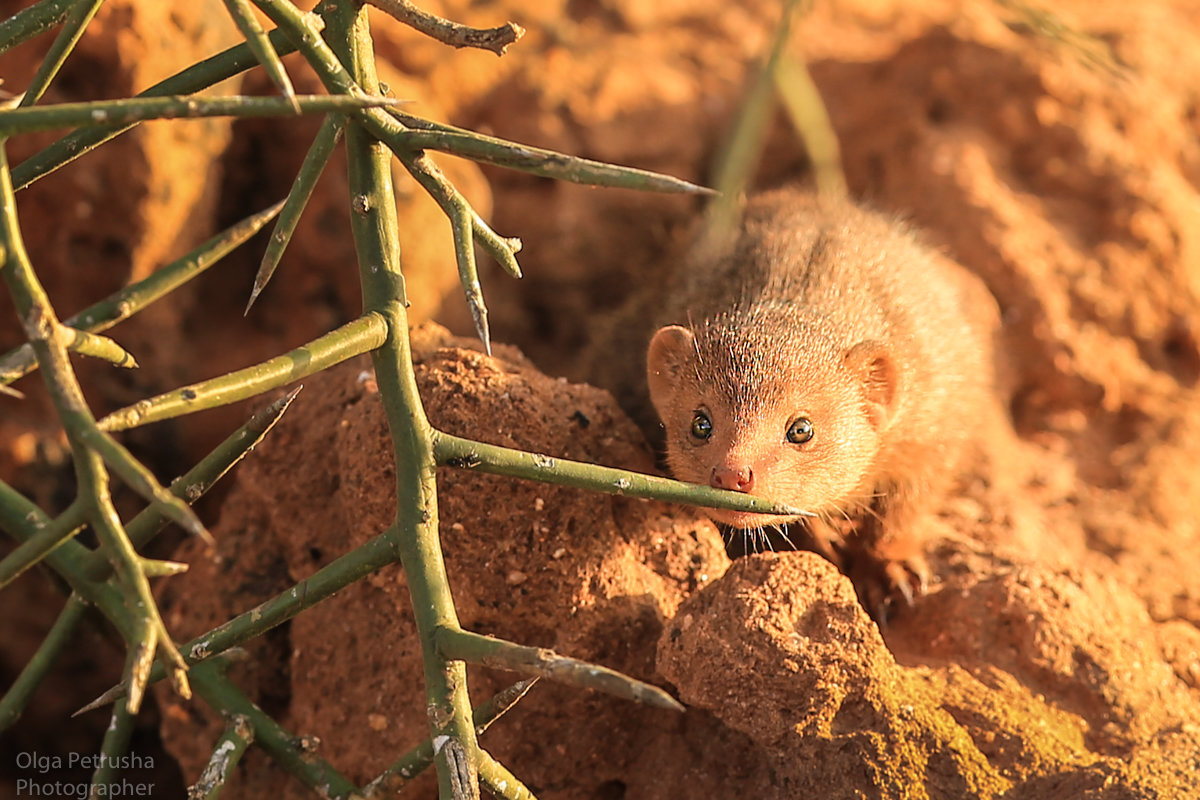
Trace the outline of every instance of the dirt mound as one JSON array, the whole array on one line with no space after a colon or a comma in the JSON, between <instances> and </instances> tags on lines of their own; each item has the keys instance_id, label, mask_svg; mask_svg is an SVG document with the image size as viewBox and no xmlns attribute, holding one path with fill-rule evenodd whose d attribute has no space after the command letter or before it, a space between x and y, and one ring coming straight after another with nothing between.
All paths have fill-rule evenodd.
<instances>
[{"instance_id":1,"label":"dirt mound","mask_svg":"<svg viewBox=\"0 0 1200 800\"><path fill-rule=\"evenodd\" d=\"M654 677L654 648L664 624L687 594L720 574L729 563L711 522L656 504L450 470L439 471L440 516L448 569L464 627L606 664L646 680ZM193 568L168 586L164 598L168 624L181 636L196 635L273 595L386 528L394 517L394 483L384 415L368 362L363 361L333 370L311 381L256 462L242 473L214 531L220 543L215 559L190 546L183 555ZM366 781L427 734L415 628L402 570L382 570L314 608L252 645L253 663L239 679L286 728L321 738L321 753L355 780ZM435 426L457 435L643 471L653 467L640 434L602 391L542 376L511 348L498 348L504 358L492 360L432 326L413 335L419 385ZM582 777L572 785L589 798L604 781L623 780L646 732L676 726L674 715L566 688L542 686L512 714L515 725L488 735L487 747L538 786L556 786L572 771ZM221 720L164 692L167 742L190 776L201 769ZM263 778L261 753L251 758L252 781L225 790L250 798L269 784L272 796L305 797L303 788L283 776ZM511 676L479 670L470 683L476 701L512 682ZM197 713L207 721L207 730L196 728Z\"/></svg>"},{"instance_id":2,"label":"dirt mound","mask_svg":"<svg viewBox=\"0 0 1200 800\"><path fill-rule=\"evenodd\" d=\"M1179 797L1200 784L1200 706L1194 690L1195 629L1185 623L1155 623L1142 600L1117 579L1088 569L1050 567L1009 545L992 548L950 538L932 555L939 583L882 635L860 606L849 580L813 553L761 554L728 564L714 528L696 512L444 469L438 477L443 539L459 613L468 628L592 660L674 687L690 709L683 717L561 687L541 685L483 742L541 796L671 798L685 779L698 795L789 797L799 792L898 797L921 785L933 797ZM366 362L343 366L311 381L297 406L242 473L214 531L221 545L214 559L189 546L181 556L193 570L168 584L163 598L172 630L192 636L273 595L389 525L394 511L384 416ZM388 568L310 610L251 647L252 659L235 676L286 728L320 738L322 754L354 779L364 782L426 734L419 693L421 664L402 571ZM433 327L414 335L419 384L435 425L454 434L605 464L646 469L650 463L640 436L603 392L542 376L509 347L493 360ZM165 740L188 776L199 773L222 720L163 691ZM233 796L305 796L300 786L253 754ZM504 686L506 676L475 670L471 687L477 700ZM951 511L942 519L951 529L970 525Z\"/></svg>"},{"instance_id":3,"label":"dirt mound","mask_svg":"<svg viewBox=\"0 0 1200 800\"><path fill-rule=\"evenodd\" d=\"M792 796L789 792L819 793L832 797L904 797L921 785L933 797L1183 797L1197 787L1197 704L1146 632L1155 628L1137 597L1113 581L1088 573L1065 573L1030 564L990 563L990 571L964 570L928 596L883 639L859 606L849 582L813 553L790 553L739 559L721 580L697 593L672 620L659 646L659 667L688 704L704 708L760 745L777 782L767 796Z\"/></svg>"}]
</instances>

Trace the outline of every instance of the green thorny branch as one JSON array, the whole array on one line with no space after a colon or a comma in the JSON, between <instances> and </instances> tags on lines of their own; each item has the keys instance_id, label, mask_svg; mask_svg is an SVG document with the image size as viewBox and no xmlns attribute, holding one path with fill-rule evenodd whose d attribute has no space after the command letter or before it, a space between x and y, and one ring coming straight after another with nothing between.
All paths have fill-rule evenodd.
<instances>
[{"instance_id":1,"label":"green thorny branch","mask_svg":"<svg viewBox=\"0 0 1200 800\"><path fill-rule=\"evenodd\" d=\"M444 465L612 493L748 511L802 513L762 499L465 440L432 429L418 395L410 349L390 162L393 155L435 199L451 221L458 269L481 340L489 345L487 318L473 248L477 242L515 277L520 241L496 234L425 154L430 150L572 182L655 191L704 193L706 189L668 176L576 158L483 135L401 113L380 93L366 11L360 4L327 2L307 14L287 0L251 0L277 29L264 32L247 0L226 0L226 7L246 41L154 85L133 99L89 103L37 105L101 3L96 0L43 0L0 25L0 52L59 24L59 36L17 110L0 111L0 138L49 127L80 126L11 171L0 152L0 265L30 343L0 358L0 389L39 367L74 454L79 491L75 500L54 519L0 482L0 525L19 545L0 565L0 587L34 564L45 563L65 580L73 593L46 641L0 702L0 726L13 723L89 605L99 609L129 644L124 681L87 708L120 699L102 749L109 756L123 751L147 682L168 676L185 697L191 683L201 698L228 717L229 725L194 793L215 797L246 746L259 746L303 782L329 797L389 797L417 772L434 762L442 798L477 798L480 781L501 798L533 797L529 790L479 747L476 736L529 688L527 680L473 712L466 695L466 662L545 677L669 708L679 708L669 694L610 670L462 629L451 597L438 537L435 467ZM114 439L112 432L230 403L270 391L363 352L371 352L395 452L398 510L392 526L276 597L177 648L168 635L148 587L147 576L175 574L185 566L146 559L137 551L171 520L199 536L209 536L188 506L262 438L296 393L272 403L168 490ZM14 193L148 118L290 113L325 112L323 125L286 200L215 237L181 259L60 323L23 248ZM72 350L131 367L136 361L102 332L201 273L279 214L250 299L257 297L275 271L318 176L343 136L348 156L352 231L358 255L364 307L362 317L278 358L149 399L95 421L83 397L67 354ZM278 625L358 579L398 560L406 568L423 656L431 738L360 789L254 705L225 677L224 662L239 644ZM512 23L489 29L472 29L423 12L406 0L367 0L371 4L445 44L503 53L524 31ZM260 64L281 92L280 98L198 98L190 95ZM297 97L279 56L298 50L331 94L319 97ZM147 499L149 508L125 524L113 509L108 487L110 471ZM72 539L84 527L92 527L101 545L94 551ZM94 789L113 777L103 770L94 775Z\"/></svg>"}]
</instances>

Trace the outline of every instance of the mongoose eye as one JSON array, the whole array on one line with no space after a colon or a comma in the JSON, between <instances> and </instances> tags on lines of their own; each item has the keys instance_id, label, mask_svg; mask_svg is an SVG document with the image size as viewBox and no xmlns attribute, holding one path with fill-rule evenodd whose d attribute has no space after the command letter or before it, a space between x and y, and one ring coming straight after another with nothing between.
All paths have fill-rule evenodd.
<instances>
[{"instance_id":1,"label":"mongoose eye","mask_svg":"<svg viewBox=\"0 0 1200 800\"><path fill-rule=\"evenodd\" d=\"M701 411L695 411L692 419L690 431L692 436L696 439L706 441L711 438L713 428L711 420L705 412Z\"/></svg>"},{"instance_id":2,"label":"mongoose eye","mask_svg":"<svg viewBox=\"0 0 1200 800\"><path fill-rule=\"evenodd\" d=\"M798 417L790 423L786 435L787 440L794 444L802 444L811 440L814 435L814 426L810 419L806 417Z\"/></svg>"}]
</instances>

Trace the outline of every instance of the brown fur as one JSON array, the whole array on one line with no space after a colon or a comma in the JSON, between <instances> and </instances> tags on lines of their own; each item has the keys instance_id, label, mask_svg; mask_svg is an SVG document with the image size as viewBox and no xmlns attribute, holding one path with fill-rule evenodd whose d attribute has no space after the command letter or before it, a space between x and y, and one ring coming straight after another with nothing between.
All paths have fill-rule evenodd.
<instances>
[{"instance_id":1,"label":"brown fur","mask_svg":"<svg viewBox=\"0 0 1200 800\"><path fill-rule=\"evenodd\" d=\"M923 584L926 520L952 486L964 456L995 408L990 330L997 317L987 289L962 268L925 247L903 226L846 202L824 200L798 191L779 191L757 197L747 206L739 236L723 251L693 258L664 322L650 344L647 357L650 397L666 428L667 461L674 476L683 480L735 488L732 475L754 480L748 490L820 515L806 525L821 550L888 594L910 595ZM714 519L739 529L778 524L779 518L713 511ZM802 414L812 420L815 435L805 444L792 444L785 437L790 422ZM711 439L693 437L690 426L698 410L712 421ZM864 599L879 605L881 595L859 582Z\"/></svg>"}]
</instances>

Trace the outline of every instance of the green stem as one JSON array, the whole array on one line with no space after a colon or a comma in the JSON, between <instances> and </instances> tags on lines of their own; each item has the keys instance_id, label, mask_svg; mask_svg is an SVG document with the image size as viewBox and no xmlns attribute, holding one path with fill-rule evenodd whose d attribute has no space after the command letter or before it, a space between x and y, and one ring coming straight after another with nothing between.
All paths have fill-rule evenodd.
<instances>
[{"instance_id":1,"label":"green stem","mask_svg":"<svg viewBox=\"0 0 1200 800\"><path fill-rule=\"evenodd\" d=\"M228 723L200 777L188 790L189 800L217 800L228 779L249 745L254 739L254 729L251 718L243 714L234 713L228 716Z\"/></svg>"},{"instance_id":2,"label":"green stem","mask_svg":"<svg viewBox=\"0 0 1200 800\"><path fill-rule=\"evenodd\" d=\"M536 796L502 764L485 751L480 751L479 775L481 782L493 795L504 800L537 800Z\"/></svg>"},{"instance_id":3,"label":"green stem","mask_svg":"<svg viewBox=\"0 0 1200 800\"><path fill-rule=\"evenodd\" d=\"M435 639L438 650L444 658L463 661L488 667L515 671L526 675L546 677L551 680L594 690L661 708L682 711L683 706L661 689L608 668L562 656L549 649L521 645L461 629L443 629L438 631Z\"/></svg>"},{"instance_id":4,"label":"green stem","mask_svg":"<svg viewBox=\"0 0 1200 800\"><path fill-rule=\"evenodd\" d=\"M137 403L109 414L99 422L99 429L109 431L124 430L175 417L237 402L296 381L321 370L378 347L386 339L388 324L381 314L368 312L361 317L301 347L257 365L178 389Z\"/></svg>"},{"instance_id":5,"label":"green stem","mask_svg":"<svg viewBox=\"0 0 1200 800\"><path fill-rule=\"evenodd\" d=\"M504 270L511 276L518 279L522 277L522 271L515 257L521 250L523 245L520 239L515 237L502 237L491 228L473 208L470 208L475 240L487 250Z\"/></svg>"},{"instance_id":6,"label":"green stem","mask_svg":"<svg viewBox=\"0 0 1200 800\"><path fill-rule=\"evenodd\" d=\"M371 132L399 153L431 149L476 161L558 180L589 185L669 193L714 194L713 190L676 178L655 172L601 162L509 141L400 113L393 111L361 115Z\"/></svg>"},{"instance_id":7,"label":"green stem","mask_svg":"<svg viewBox=\"0 0 1200 800\"><path fill-rule=\"evenodd\" d=\"M794 516L812 516L809 512L753 495L717 489L629 471L572 461L473 441L438 431L433 435L437 464L605 493L659 500L697 506L767 514Z\"/></svg>"},{"instance_id":8,"label":"green stem","mask_svg":"<svg viewBox=\"0 0 1200 800\"><path fill-rule=\"evenodd\" d=\"M61 333L67 338L64 343L68 350L84 355L106 361L118 367L130 369L139 367L136 359L131 354L110 338L63 326Z\"/></svg>"},{"instance_id":9,"label":"green stem","mask_svg":"<svg viewBox=\"0 0 1200 800\"><path fill-rule=\"evenodd\" d=\"M189 666L199 664L269 630L369 574L398 560L393 534L391 528L360 547L345 554L285 591L213 629L192 639L180 647ZM75 713L81 713L110 704L128 693L127 681L111 688ZM157 665L150 674L150 683L161 680L166 672Z\"/></svg>"},{"instance_id":10,"label":"green stem","mask_svg":"<svg viewBox=\"0 0 1200 800\"><path fill-rule=\"evenodd\" d=\"M25 91L25 96L20 99L20 108L28 107L40 100L66 61L93 17L105 0L79 0L68 12L58 36L46 54Z\"/></svg>"},{"instance_id":11,"label":"green stem","mask_svg":"<svg viewBox=\"0 0 1200 800\"><path fill-rule=\"evenodd\" d=\"M107 434L94 427L81 432L79 440L98 456L132 489L149 502L152 509L175 522L190 534L200 537L207 545L212 546L215 542L188 504L159 484L154 475L125 448Z\"/></svg>"},{"instance_id":12,"label":"green stem","mask_svg":"<svg viewBox=\"0 0 1200 800\"><path fill-rule=\"evenodd\" d=\"M0 700L0 732L7 728L17 720L40 682L48 674L59 654L68 646L88 604L77 593L72 593L62 611L34 654Z\"/></svg>"},{"instance_id":13,"label":"green stem","mask_svg":"<svg viewBox=\"0 0 1200 800\"><path fill-rule=\"evenodd\" d=\"M90 127L75 131L61 138L15 167L11 173L16 190L22 189L133 127L133 124ZM137 98L192 94L219 83L258 64L247 44L241 44L213 56L160 82L140 93ZM277 53L282 56L295 49L283 35L276 31L268 36Z\"/></svg>"},{"instance_id":14,"label":"green stem","mask_svg":"<svg viewBox=\"0 0 1200 800\"><path fill-rule=\"evenodd\" d=\"M460 274L473 317L477 315L472 297L476 293L478 303L482 310L484 331L479 335L490 355L490 345L486 337L486 308L482 308L482 295L479 291L473 251L473 241L478 241L510 275L516 278L523 277L515 256L522 246L520 239L500 237L488 226L444 174L433 160L423 153L414 154L408 153L399 156L402 163L414 178L438 204L451 222ZM470 261L465 272L462 265L464 252L469 255ZM475 288L471 287L471 275L476 275L474 280ZM476 318L476 329L480 330L480 320Z\"/></svg>"},{"instance_id":15,"label":"green stem","mask_svg":"<svg viewBox=\"0 0 1200 800\"><path fill-rule=\"evenodd\" d=\"M801 138L810 160L819 193L832 197L847 197L848 190L841 162L839 142L819 90L803 60L788 56L785 52L776 64L774 83L794 128Z\"/></svg>"},{"instance_id":16,"label":"green stem","mask_svg":"<svg viewBox=\"0 0 1200 800\"><path fill-rule=\"evenodd\" d=\"M193 502L201 496L242 457L259 442L284 412L298 391L281 398L257 414L190 471L173 484L171 492ZM112 567L104 552L87 550L74 542L67 541L46 556L50 565L90 602L96 604L119 628L125 623L122 602L112 585L96 583L108 575ZM22 545L8 557L14 558L30 542L55 527L70 529L76 523L70 510L52 523L35 507L4 484L0 484L0 523L17 535L27 526L36 531L22 538ZM135 548L141 546L167 523L166 516L151 508L139 514L127 527L129 539ZM11 702L18 713L24 702L13 686L13 699L5 697L0 709L8 708ZM159 563L146 569L146 560L138 558L138 567L147 575L159 571ZM161 668L154 679L160 679L164 673Z\"/></svg>"},{"instance_id":17,"label":"green stem","mask_svg":"<svg viewBox=\"0 0 1200 800\"><path fill-rule=\"evenodd\" d=\"M159 577L166 577L181 574L185 572L189 569L189 565L185 563L166 560L152 559L142 557L138 559L141 570L148 578Z\"/></svg>"},{"instance_id":18,"label":"green stem","mask_svg":"<svg viewBox=\"0 0 1200 800\"><path fill-rule=\"evenodd\" d=\"M407 752L364 788L363 795L364 800L383 800L394 796L409 782L433 763L435 756L432 740L427 739L415 748ZM472 717L476 731L480 735L527 694L539 678L535 677L519 681L498 693L474 710Z\"/></svg>"},{"instance_id":19,"label":"green stem","mask_svg":"<svg viewBox=\"0 0 1200 800\"><path fill-rule=\"evenodd\" d=\"M248 720L253 729L254 743L265 751L281 766L324 798L346 798L358 791L356 786L326 761L315 754L309 738L295 736L283 728L231 683L223 673L225 665L219 661L195 665L191 671L191 678L197 694L214 709L225 714L241 715Z\"/></svg>"},{"instance_id":20,"label":"green stem","mask_svg":"<svg viewBox=\"0 0 1200 800\"><path fill-rule=\"evenodd\" d=\"M89 800L100 800L118 793L115 779L119 771L120 757L128 751L137 712L119 704L113 709L111 721L105 732L100 751L100 763L93 772Z\"/></svg>"},{"instance_id":21,"label":"green stem","mask_svg":"<svg viewBox=\"0 0 1200 800\"><path fill-rule=\"evenodd\" d=\"M532 688L540 679L536 676L521 680L507 687L483 703L474 711L473 716L477 734L482 735L491 725L519 702Z\"/></svg>"},{"instance_id":22,"label":"green stem","mask_svg":"<svg viewBox=\"0 0 1200 800\"><path fill-rule=\"evenodd\" d=\"M125 635L131 628L122 595L112 583L101 583L87 579L82 570L82 563L93 552L77 542L67 540L45 556L45 562L70 585L73 591L80 595L87 604L96 606ZM0 527L10 534L19 542L25 542L54 522L40 509L6 484L0 481Z\"/></svg>"},{"instance_id":23,"label":"green stem","mask_svg":"<svg viewBox=\"0 0 1200 800\"><path fill-rule=\"evenodd\" d=\"M257 213L221 232L182 257L156 270L149 276L120 290L67 319L63 324L75 330L99 333L126 319L207 270L256 233L280 211L282 202ZM0 358L0 384L9 383L32 372L37 366L31 345L25 344Z\"/></svg>"},{"instance_id":24,"label":"green stem","mask_svg":"<svg viewBox=\"0 0 1200 800\"><path fill-rule=\"evenodd\" d=\"M98 10L104 0L79 0L72 7L66 16L63 26L51 47L43 58L20 103L20 107L32 106L38 102L79 40L88 24Z\"/></svg>"},{"instance_id":25,"label":"green stem","mask_svg":"<svg viewBox=\"0 0 1200 800\"><path fill-rule=\"evenodd\" d=\"M287 590L210 631L191 640L182 647L191 662L195 663L242 643L290 619L347 586L373 572L396 561L392 528L359 547L343 555Z\"/></svg>"},{"instance_id":26,"label":"green stem","mask_svg":"<svg viewBox=\"0 0 1200 800\"><path fill-rule=\"evenodd\" d=\"M150 589L148 579L140 567L140 558L133 549L121 525L108 491L108 478L99 455L76 445L76 462L80 475L81 493L86 490L95 504L91 518L92 527L109 558L133 619L135 635L127 641L134 655L127 672L126 682L129 688L126 705L131 713L136 714L140 707L156 651L161 652L175 685L183 697L191 697L185 677L186 664L168 635Z\"/></svg>"},{"instance_id":27,"label":"green stem","mask_svg":"<svg viewBox=\"0 0 1200 800\"><path fill-rule=\"evenodd\" d=\"M731 131L714 166L713 184L720 194L707 206L702 234L708 248L720 248L733 232L739 215L739 208L762 151L767 125L775 109L776 100L773 85L775 70L787 44L793 15L801 4L800 0L784 0L780 19L767 58L747 90Z\"/></svg>"},{"instance_id":28,"label":"green stem","mask_svg":"<svg viewBox=\"0 0 1200 800\"><path fill-rule=\"evenodd\" d=\"M657 173L593 161L498 139L405 115L412 127L404 125L392 114L381 109L363 109L353 115L374 137L385 143L399 156L415 157L422 148L443 149L449 153L479 161L557 179L590 185L628 188L646 191L712 194L712 190L675 178ZM306 15L285 0L258 0L259 6L287 35L307 59L331 94L360 92L358 84L319 35L311 15ZM337 7L327 3L322 6L324 14Z\"/></svg>"},{"instance_id":29,"label":"green stem","mask_svg":"<svg viewBox=\"0 0 1200 800\"><path fill-rule=\"evenodd\" d=\"M291 102L295 113L300 113L293 85L278 55L275 51L266 33L261 26L248 0L224 0L227 9L250 49L270 79L280 90L281 94Z\"/></svg>"},{"instance_id":30,"label":"green stem","mask_svg":"<svg viewBox=\"0 0 1200 800\"><path fill-rule=\"evenodd\" d=\"M186 473L171 483L170 490L174 495L193 504L259 443L285 412L299 392L298 387L259 411ZM170 518L152 506L143 510L126 525L126 531L134 548L139 550L170 522ZM104 579L110 573L110 566L103 553L97 551L88 553L79 565L83 573L94 580Z\"/></svg>"},{"instance_id":31,"label":"green stem","mask_svg":"<svg viewBox=\"0 0 1200 800\"><path fill-rule=\"evenodd\" d=\"M50 524L37 530L36 534L24 541L0 561L0 589L4 588L26 570L40 561L81 530L87 515L86 505L77 499L58 517Z\"/></svg>"},{"instance_id":32,"label":"green stem","mask_svg":"<svg viewBox=\"0 0 1200 800\"><path fill-rule=\"evenodd\" d=\"M258 8L274 22L295 48L303 53L310 64L316 69L330 94L360 94L362 89L320 34L325 29L327 21L324 15L335 16L343 12L338 6L322 3L321 12L303 12L288 0L254 0Z\"/></svg>"},{"instance_id":33,"label":"green stem","mask_svg":"<svg viewBox=\"0 0 1200 800\"><path fill-rule=\"evenodd\" d=\"M475 222L479 218L464 198L424 153L414 156L408 156L402 161L410 173L434 199L451 222L456 261L460 279L475 328L487 354L491 355L490 333L488 323L488 312L483 298L475 256L474 238Z\"/></svg>"},{"instance_id":34,"label":"green stem","mask_svg":"<svg viewBox=\"0 0 1200 800\"><path fill-rule=\"evenodd\" d=\"M43 0L0 22L0 54L50 29L63 20L77 0Z\"/></svg>"},{"instance_id":35,"label":"green stem","mask_svg":"<svg viewBox=\"0 0 1200 800\"><path fill-rule=\"evenodd\" d=\"M167 635L139 562L110 499L108 475L99 455L85 441L97 429L70 363L56 315L29 261L20 232L16 205L3 142L0 146L0 236L7 259L0 271L13 297L19 317L39 363L52 403L70 442L76 474L78 496L87 510L87 518L113 564L128 611L127 643L139 656L130 662L139 668L129 670L129 711L137 712L144 682L140 681L140 665L153 657L157 644L174 667L172 678L185 697L188 689L181 670L182 660Z\"/></svg>"},{"instance_id":36,"label":"green stem","mask_svg":"<svg viewBox=\"0 0 1200 800\"><path fill-rule=\"evenodd\" d=\"M408 333L402 275L400 271L397 217L390 167L390 153L357 124L346 131L350 191L356 213L351 214L365 308L384 314L389 324L388 338L372 355L392 442L396 473L397 515L393 533L405 570L423 658L427 711L433 738L442 737L436 760L441 800L478 797L477 760L478 749L468 693L465 663L442 659L433 641L437 630L459 628L439 541L436 477L432 440L433 430L426 417L417 388ZM330 15L330 37L359 84L373 94L378 88L366 11L341 3L326 3L323 8Z\"/></svg>"},{"instance_id":37,"label":"green stem","mask_svg":"<svg viewBox=\"0 0 1200 800\"><path fill-rule=\"evenodd\" d=\"M125 126L152 119L174 119L222 116L249 117L289 115L295 113L289 98L236 96L212 98L189 96L185 97L140 97L106 101L59 104L11 110L0 116L0 136L9 136L41 130L78 126L117 125ZM397 101L390 98L365 96L359 93L351 94L298 96L293 99L303 113L345 112L363 108L395 105Z\"/></svg>"}]
</instances>

